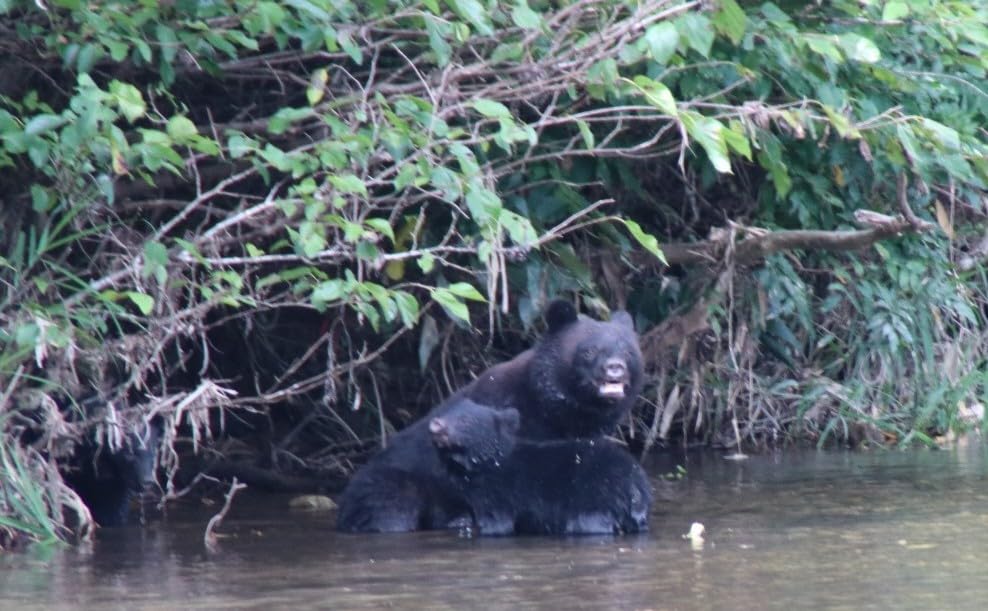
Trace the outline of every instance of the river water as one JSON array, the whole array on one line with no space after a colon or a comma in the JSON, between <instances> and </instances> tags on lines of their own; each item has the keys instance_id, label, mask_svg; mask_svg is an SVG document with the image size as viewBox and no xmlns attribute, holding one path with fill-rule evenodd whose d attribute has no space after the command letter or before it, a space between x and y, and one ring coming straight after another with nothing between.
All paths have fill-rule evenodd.
<instances>
[{"instance_id":1,"label":"river water","mask_svg":"<svg viewBox=\"0 0 988 611\"><path fill-rule=\"evenodd\" d=\"M332 531L332 515L290 511L285 497L239 495L220 531L226 534L215 551L207 551L201 535L214 508L179 508L141 528L104 529L91 545L0 556L0 609L303 609L446 608L450 609L591 608L645 609L984 609L988 602L988 459L984 445L972 444L958 449L847 453L796 451L732 462L712 453L688 457L685 478L669 481L659 476L672 470L669 457L659 457L648 465L656 480L657 496L649 534L630 537L590 537L464 538L451 531L402 535L345 535ZM704 523L707 533L701 546L682 538L694 521Z\"/></svg>"}]
</instances>

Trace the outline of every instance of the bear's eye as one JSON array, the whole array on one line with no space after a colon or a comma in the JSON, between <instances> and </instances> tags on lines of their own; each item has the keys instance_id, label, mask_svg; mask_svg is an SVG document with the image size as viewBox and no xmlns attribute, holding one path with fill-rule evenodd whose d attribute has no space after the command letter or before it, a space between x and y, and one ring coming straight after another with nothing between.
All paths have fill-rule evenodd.
<instances>
[{"instance_id":1,"label":"bear's eye","mask_svg":"<svg viewBox=\"0 0 988 611\"><path fill-rule=\"evenodd\" d=\"M591 347L584 347L581 352L581 357L586 361L592 360L595 354L595 350Z\"/></svg>"}]
</instances>

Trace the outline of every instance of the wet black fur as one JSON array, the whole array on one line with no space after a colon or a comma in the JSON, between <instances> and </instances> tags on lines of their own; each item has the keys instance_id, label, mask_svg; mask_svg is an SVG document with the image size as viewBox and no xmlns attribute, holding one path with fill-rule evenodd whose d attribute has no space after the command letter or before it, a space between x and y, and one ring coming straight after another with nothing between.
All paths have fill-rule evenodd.
<instances>
[{"instance_id":1,"label":"wet black fur","mask_svg":"<svg viewBox=\"0 0 988 611\"><path fill-rule=\"evenodd\" d=\"M444 468L431 441L428 426L431 419L443 415L459 402L466 399L498 409L515 408L520 414L519 436L526 439L550 440L594 437L611 432L636 402L642 386L642 360L631 318L626 312L616 312L610 321L604 322L577 315L575 308L566 301L555 301L546 309L547 332L538 344L510 360L491 367L420 420L391 438L389 447L377 455L354 476L340 498L337 526L339 530L357 532L390 532L398 530L445 528L450 517L461 510L455 491L444 488ZM620 359L627 373L624 397L617 399L598 397L600 369L609 358ZM408 487L420 487L418 494L408 493Z\"/></svg>"},{"instance_id":2,"label":"wet black fur","mask_svg":"<svg viewBox=\"0 0 988 611\"><path fill-rule=\"evenodd\" d=\"M537 534L563 535L636 533L646 531L653 492L644 471L625 449L604 439L573 439L549 441L522 440L517 438L517 414L512 410L495 410L464 399L443 416L434 418L430 427L436 447L447 468L450 481L466 501L475 529L482 535Z\"/></svg>"}]
</instances>

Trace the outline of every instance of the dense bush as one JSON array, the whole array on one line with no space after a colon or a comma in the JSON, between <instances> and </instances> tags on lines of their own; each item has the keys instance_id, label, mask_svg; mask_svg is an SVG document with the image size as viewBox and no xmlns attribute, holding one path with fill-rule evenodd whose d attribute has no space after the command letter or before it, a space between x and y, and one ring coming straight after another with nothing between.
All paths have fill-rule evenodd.
<instances>
[{"instance_id":1,"label":"dense bush","mask_svg":"<svg viewBox=\"0 0 988 611\"><path fill-rule=\"evenodd\" d=\"M963 428L985 393L985 257L988 10L976 2L878 2L780 3L596 0L566 2L473 0L97 2L0 0L0 180L6 203L0 216L0 421L5 467L50 472L57 444L164 417L166 433L163 466L173 475L189 449L232 450L212 438L221 431L249 441L264 468L323 477L349 471L349 460L422 412L484 365L526 346L542 305L559 294L578 297L591 313L624 305L637 314L652 375L644 404L626 431L647 446L672 436L730 445L796 438L906 443ZM21 522L24 488L4 478L0 495L0 530L45 537ZM60 521L64 498L50 487L33 505ZM95 394L109 409L82 410L76 401Z\"/></svg>"}]
</instances>

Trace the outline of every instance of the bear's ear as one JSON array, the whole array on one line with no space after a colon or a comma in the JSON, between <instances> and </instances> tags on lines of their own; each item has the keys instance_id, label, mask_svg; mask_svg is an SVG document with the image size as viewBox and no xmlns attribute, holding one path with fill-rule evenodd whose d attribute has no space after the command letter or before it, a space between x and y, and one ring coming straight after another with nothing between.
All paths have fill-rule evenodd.
<instances>
[{"instance_id":1,"label":"bear's ear","mask_svg":"<svg viewBox=\"0 0 988 611\"><path fill-rule=\"evenodd\" d=\"M549 332L554 333L563 328L577 321L578 318L576 310L572 303L564 300L554 300L549 305L546 311L545 316Z\"/></svg>"},{"instance_id":2,"label":"bear's ear","mask_svg":"<svg viewBox=\"0 0 988 611\"><path fill-rule=\"evenodd\" d=\"M498 421L503 430L506 430L509 435L515 436L520 426L520 414L516 408L506 408L498 412Z\"/></svg>"},{"instance_id":3,"label":"bear's ear","mask_svg":"<svg viewBox=\"0 0 988 611\"><path fill-rule=\"evenodd\" d=\"M613 313L610 320L612 322L624 326L633 331L634 329L634 322L631 316L627 311L620 310Z\"/></svg>"}]
</instances>

